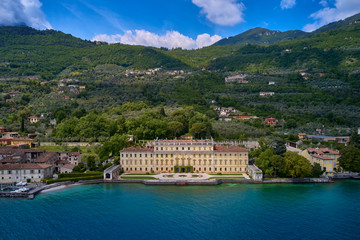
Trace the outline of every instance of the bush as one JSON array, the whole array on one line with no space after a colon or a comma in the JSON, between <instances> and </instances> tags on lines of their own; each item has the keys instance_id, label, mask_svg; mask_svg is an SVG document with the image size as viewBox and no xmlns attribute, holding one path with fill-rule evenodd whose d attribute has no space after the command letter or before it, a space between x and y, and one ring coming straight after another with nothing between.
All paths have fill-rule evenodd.
<instances>
[{"instance_id":1,"label":"bush","mask_svg":"<svg viewBox=\"0 0 360 240\"><path fill-rule=\"evenodd\" d=\"M221 172L217 172L217 175L222 175L222 173Z\"/></svg>"},{"instance_id":2,"label":"bush","mask_svg":"<svg viewBox=\"0 0 360 240\"><path fill-rule=\"evenodd\" d=\"M43 182L50 184L60 182L71 181L76 182L80 180L92 180L101 179L103 178L103 174L99 175L93 175L87 176L85 175L87 174L82 174L86 176L79 177L69 177L65 178L51 179L44 179Z\"/></svg>"},{"instance_id":3,"label":"bush","mask_svg":"<svg viewBox=\"0 0 360 240\"><path fill-rule=\"evenodd\" d=\"M84 177L88 176L86 177L101 175L103 174L100 172L91 172L89 173L64 173L58 174L58 178L60 179L61 178L71 178Z\"/></svg>"}]
</instances>

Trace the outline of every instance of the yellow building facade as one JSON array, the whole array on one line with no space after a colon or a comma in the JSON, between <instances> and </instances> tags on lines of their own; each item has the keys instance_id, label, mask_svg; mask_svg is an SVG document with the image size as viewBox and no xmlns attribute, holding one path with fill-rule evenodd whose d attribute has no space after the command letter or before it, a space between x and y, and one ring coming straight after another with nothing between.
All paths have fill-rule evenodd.
<instances>
[{"instance_id":1,"label":"yellow building facade","mask_svg":"<svg viewBox=\"0 0 360 240\"><path fill-rule=\"evenodd\" d=\"M340 155L339 151L326 148L309 148L305 150L300 154L309 160L311 164L318 163L319 163L323 170L324 168L328 174L329 173L341 172L341 170L339 167L338 163L338 159Z\"/></svg>"},{"instance_id":2,"label":"yellow building facade","mask_svg":"<svg viewBox=\"0 0 360 240\"><path fill-rule=\"evenodd\" d=\"M139 173L154 172L158 173L175 172L192 172L215 173L219 172L226 173L246 173L248 165L248 150L237 146L223 146L215 145L212 140L155 140L153 146L143 147L132 147L124 149L120 151L120 163L121 167L124 172L134 172Z\"/></svg>"}]
</instances>

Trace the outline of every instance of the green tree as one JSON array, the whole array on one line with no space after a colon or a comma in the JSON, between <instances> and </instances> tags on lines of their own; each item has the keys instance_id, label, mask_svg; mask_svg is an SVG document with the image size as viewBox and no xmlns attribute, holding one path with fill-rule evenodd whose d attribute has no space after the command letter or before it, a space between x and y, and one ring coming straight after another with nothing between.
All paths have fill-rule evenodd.
<instances>
[{"instance_id":1,"label":"green tree","mask_svg":"<svg viewBox=\"0 0 360 240\"><path fill-rule=\"evenodd\" d=\"M174 138L176 138L177 134L181 132L182 132L183 128L184 130L184 125L180 122L176 121L172 121L168 123L168 127L170 132L172 133Z\"/></svg>"},{"instance_id":2,"label":"green tree","mask_svg":"<svg viewBox=\"0 0 360 240\"><path fill-rule=\"evenodd\" d=\"M340 167L347 171L358 172L360 172L360 149L355 147L354 145L350 145L340 150L340 155L341 155L338 160L339 164Z\"/></svg>"},{"instance_id":3,"label":"green tree","mask_svg":"<svg viewBox=\"0 0 360 240\"><path fill-rule=\"evenodd\" d=\"M201 122L196 122L198 123L194 123L190 129L190 132L195 138L200 139L201 137L205 137L206 136L207 128L206 124Z\"/></svg>"},{"instance_id":4,"label":"green tree","mask_svg":"<svg viewBox=\"0 0 360 240\"><path fill-rule=\"evenodd\" d=\"M312 174L311 172L312 177L320 177L325 171L326 170L322 170L320 164L318 163L314 163L312 169Z\"/></svg>"},{"instance_id":5,"label":"green tree","mask_svg":"<svg viewBox=\"0 0 360 240\"><path fill-rule=\"evenodd\" d=\"M87 169L89 169L91 171L95 171L97 169L97 165L96 164L99 160L99 159L98 155L97 155L93 153L84 153L86 154L82 154L82 160L86 162L87 164Z\"/></svg>"},{"instance_id":6,"label":"green tree","mask_svg":"<svg viewBox=\"0 0 360 240\"><path fill-rule=\"evenodd\" d=\"M358 148L360 148L360 135L358 134L356 133L358 132L353 131L350 137L349 145L352 145Z\"/></svg>"},{"instance_id":7,"label":"green tree","mask_svg":"<svg viewBox=\"0 0 360 240\"><path fill-rule=\"evenodd\" d=\"M116 135L112 136L110 140L103 143L103 144L99 151L99 155L101 159L106 159L110 157L111 156L119 156L119 152L124 148L132 146L134 143L131 141L129 141L129 137L127 135L123 135L115 134Z\"/></svg>"},{"instance_id":8,"label":"green tree","mask_svg":"<svg viewBox=\"0 0 360 240\"><path fill-rule=\"evenodd\" d=\"M281 171L281 175L285 177L296 178L302 178L311 176L312 171L312 167L309 161L304 157L295 152L286 152L284 155L284 163L283 168Z\"/></svg>"},{"instance_id":9,"label":"green tree","mask_svg":"<svg viewBox=\"0 0 360 240\"><path fill-rule=\"evenodd\" d=\"M275 154L279 155L283 155L286 151L286 147L285 142L282 138L278 137L279 138L275 138L271 144L271 146L274 150Z\"/></svg>"}]
</instances>

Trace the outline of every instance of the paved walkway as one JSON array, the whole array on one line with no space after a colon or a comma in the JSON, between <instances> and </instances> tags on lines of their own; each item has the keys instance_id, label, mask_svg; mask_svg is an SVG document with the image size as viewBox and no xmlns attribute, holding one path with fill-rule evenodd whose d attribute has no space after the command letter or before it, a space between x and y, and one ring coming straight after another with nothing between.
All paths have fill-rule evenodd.
<instances>
[{"instance_id":1,"label":"paved walkway","mask_svg":"<svg viewBox=\"0 0 360 240\"><path fill-rule=\"evenodd\" d=\"M246 179L250 179L250 177L245 173L237 175L228 175L224 174L220 175L212 175L205 173L162 173L154 175L145 175L147 174L141 175L137 175L127 174L125 173L120 176L137 177L152 177L157 178L160 180L173 180L171 181L178 180L204 180L208 179L212 177L222 177L226 178L235 177L233 178L243 177Z\"/></svg>"}]
</instances>

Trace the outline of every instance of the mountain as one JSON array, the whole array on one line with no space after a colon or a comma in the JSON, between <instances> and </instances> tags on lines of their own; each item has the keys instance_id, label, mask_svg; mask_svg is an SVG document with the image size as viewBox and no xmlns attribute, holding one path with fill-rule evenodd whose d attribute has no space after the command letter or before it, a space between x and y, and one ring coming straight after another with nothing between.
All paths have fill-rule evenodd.
<instances>
[{"instance_id":1,"label":"mountain","mask_svg":"<svg viewBox=\"0 0 360 240\"><path fill-rule=\"evenodd\" d=\"M265 45L270 45L279 42L296 39L299 39L313 36L317 34L331 30L334 30L341 27L346 26L360 22L360 13L343 20L339 20L339 21L328 24L310 33L305 32L298 30L292 30L283 32L276 30L271 30L263 28L258 27L254 28L232 37L225 38L219 41L214 44L215 46L236 45L252 44Z\"/></svg>"},{"instance_id":2,"label":"mountain","mask_svg":"<svg viewBox=\"0 0 360 240\"><path fill-rule=\"evenodd\" d=\"M278 42L269 46L250 44L245 45L231 55L218 58L210 62L208 68L214 70L219 70L234 71L236 70L248 72L254 71L266 72L270 70L283 69L291 70L306 69L317 69L324 72L339 71L358 71L360 67L360 22L347 25L343 25L332 30L328 30L309 37L296 39L289 41Z\"/></svg>"},{"instance_id":3,"label":"mountain","mask_svg":"<svg viewBox=\"0 0 360 240\"><path fill-rule=\"evenodd\" d=\"M354 15L343 20L338 20L340 21L333 22L324 26L323 26L316 30L311 33L313 35L327 31L332 30L345 26L358 23L360 22L360 13L355 15Z\"/></svg>"},{"instance_id":4,"label":"mountain","mask_svg":"<svg viewBox=\"0 0 360 240\"><path fill-rule=\"evenodd\" d=\"M268 45L272 44L276 42L290 40L295 39L301 37L305 37L309 35L308 33L302 31L296 30L283 32L276 30L270 30L263 28L257 27L237 35L236 36L223 39L214 44L215 45L222 46L226 45L245 44L252 43L250 44Z\"/></svg>"},{"instance_id":5,"label":"mountain","mask_svg":"<svg viewBox=\"0 0 360 240\"><path fill-rule=\"evenodd\" d=\"M0 76L16 76L39 75L45 79L51 79L64 70L68 68L76 70L83 70L92 68L99 64L115 64L122 67L139 68L144 69L149 68L162 67L166 69L183 68L189 67L180 60L167 55L157 48L140 46L135 46L120 44L111 44L96 42L86 41L58 31L50 30L45 30L41 31L25 26L16 26L14 27L0 27Z\"/></svg>"}]
</instances>

